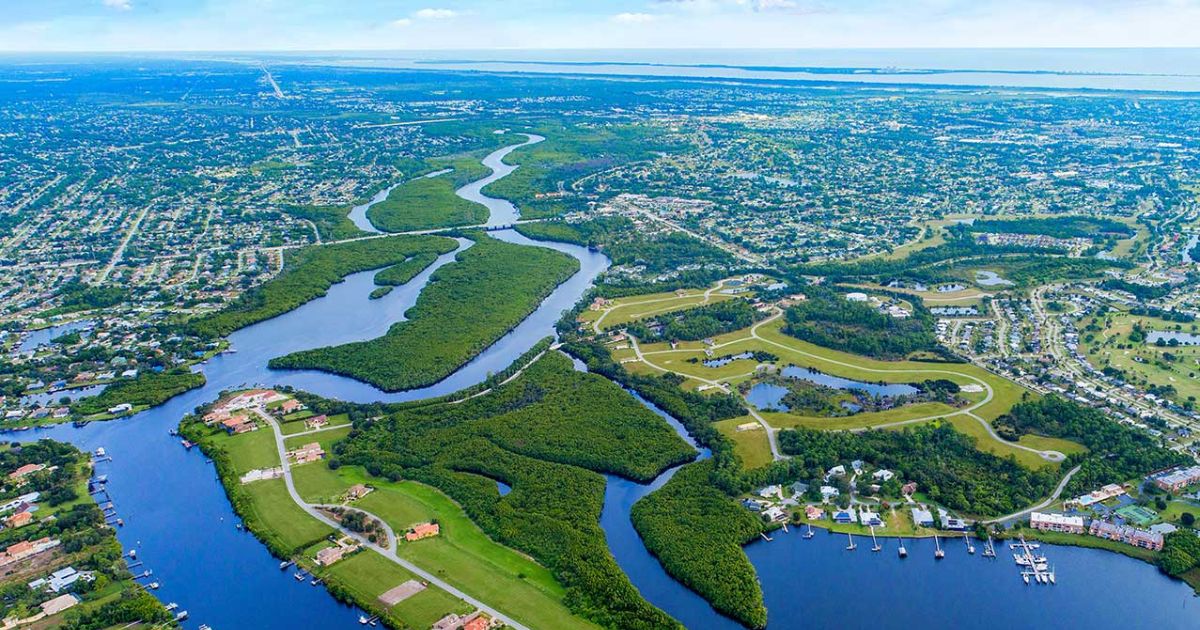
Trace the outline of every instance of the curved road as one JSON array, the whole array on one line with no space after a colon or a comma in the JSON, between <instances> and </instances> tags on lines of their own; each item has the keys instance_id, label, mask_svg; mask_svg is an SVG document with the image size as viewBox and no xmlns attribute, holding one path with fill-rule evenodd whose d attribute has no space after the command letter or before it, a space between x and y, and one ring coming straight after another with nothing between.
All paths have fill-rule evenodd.
<instances>
[{"instance_id":1,"label":"curved road","mask_svg":"<svg viewBox=\"0 0 1200 630\"><path fill-rule=\"evenodd\" d=\"M255 408L256 413L270 426L274 436L279 458L284 472L283 476L288 493L294 502L308 514L345 535L352 537L364 546L377 552L385 558L413 573L430 583L472 605L517 630L529 630L526 627L409 561L396 555L397 545L395 534L389 525L382 519L361 509L350 508L376 519L383 527L388 537L389 547L385 548L368 540L360 534L349 530L320 511L321 504L310 504L301 497L295 487L290 464L286 455L285 437L274 419L260 410Z\"/></svg>"},{"instance_id":2,"label":"curved road","mask_svg":"<svg viewBox=\"0 0 1200 630\"><path fill-rule=\"evenodd\" d=\"M1067 473L1059 483L1050 497L1041 503L1017 512L1001 517L983 522L986 524L990 524L1008 521L1016 519L1048 506L1060 497L1067 484L1074 475L1080 470L1081 466L1076 466Z\"/></svg>"}]
</instances>

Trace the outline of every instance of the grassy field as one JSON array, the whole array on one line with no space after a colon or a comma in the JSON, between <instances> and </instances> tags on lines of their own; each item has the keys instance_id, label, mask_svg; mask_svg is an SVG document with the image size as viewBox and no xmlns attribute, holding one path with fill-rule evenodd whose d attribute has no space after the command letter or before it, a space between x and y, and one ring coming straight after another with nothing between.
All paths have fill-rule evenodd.
<instances>
[{"instance_id":1,"label":"grassy field","mask_svg":"<svg viewBox=\"0 0 1200 630\"><path fill-rule=\"evenodd\" d=\"M718 430L734 443L735 451L742 460L744 466L748 469L758 468L770 464L773 460L766 432L761 427L753 430L738 431L737 427L742 424L749 423L757 423L753 418L747 415L722 421L714 424Z\"/></svg>"},{"instance_id":2,"label":"grassy field","mask_svg":"<svg viewBox=\"0 0 1200 630\"><path fill-rule=\"evenodd\" d=\"M294 548L312 543L333 533L333 529L320 522L305 512L293 502L282 479L253 482L243 487L251 498L251 503L247 509L269 529L267 536L274 539L287 548Z\"/></svg>"},{"instance_id":3,"label":"grassy field","mask_svg":"<svg viewBox=\"0 0 1200 630\"><path fill-rule=\"evenodd\" d=\"M434 488L411 481L393 482L370 477L359 467L344 467L334 471L323 464L310 464L295 469L294 476L298 491L306 501L331 502L341 497L347 488L356 483L367 484L376 489L352 504L383 519L400 535L412 525L420 522L437 521L443 529L438 537L411 543L399 543L399 555L436 574L443 579L532 627L563 628L593 628L591 624L570 614L563 602L565 592L548 570L526 556L493 541L471 521L457 504Z\"/></svg>"},{"instance_id":4,"label":"grassy field","mask_svg":"<svg viewBox=\"0 0 1200 630\"><path fill-rule=\"evenodd\" d=\"M258 430L237 435L230 435L223 433L213 434L208 440L220 447L227 449L235 469L239 475L254 469L271 468L280 464L272 432L269 427L262 427Z\"/></svg>"},{"instance_id":5,"label":"grassy field","mask_svg":"<svg viewBox=\"0 0 1200 630\"><path fill-rule=\"evenodd\" d=\"M289 415L286 422L280 424L281 432L285 435L290 435L303 432L310 430L302 420L315 415L308 411L304 411ZM329 427L335 427L343 425L349 426L349 418L347 414L340 414L328 417Z\"/></svg>"},{"instance_id":6,"label":"grassy field","mask_svg":"<svg viewBox=\"0 0 1200 630\"><path fill-rule=\"evenodd\" d=\"M691 289L682 291L641 295L613 300L610 306L602 310L585 310L580 316L580 320L598 326L600 330L612 329L645 318L729 299L733 296L713 291L706 299L704 290Z\"/></svg>"},{"instance_id":7,"label":"grassy field","mask_svg":"<svg viewBox=\"0 0 1200 630\"><path fill-rule=\"evenodd\" d=\"M364 550L325 569L318 570L318 574L335 577L357 599L379 606L378 597L386 591L411 579L417 579L415 575L372 550ZM430 587L390 608L389 615L405 627L426 628L447 614L470 612L472 608L466 603L435 587Z\"/></svg>"},{"instance_id":8,"label":"grassy field","mask_svg":"<svg viewBox=\"0 0 1200 630\"><path fill-rule=\"evenodd\" d=\"M1087 317L1079 322L1081 333L1081 348L1092 364L1099 369L1110 365L1125 372L1129 382L1144 387L1152 385L1174 387L1177 393L1174 399L1182 404L1190 397L1200 398L1200 346L1159 347L1146 341L1133 342L1129 337L1135 324L1139 324L1147 332L1158 331L1171 332L1176 331L1195 334L1200 330L1200 325L1171 322L1158 318L1132 315L1124 312L1111 312L1103 318ZM1100 329L1089 342L1086 328L1094 322ZM1168 360L1164 353L1174 356L1175 360Z\"/></svg>"}]
</instances>

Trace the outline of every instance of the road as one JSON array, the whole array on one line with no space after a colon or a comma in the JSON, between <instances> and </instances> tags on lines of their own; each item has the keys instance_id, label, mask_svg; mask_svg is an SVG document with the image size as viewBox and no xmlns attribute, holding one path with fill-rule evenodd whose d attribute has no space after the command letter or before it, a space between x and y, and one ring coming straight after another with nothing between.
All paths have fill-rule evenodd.
<instances>
[{"instance_id":1,"label":"road","mask_svg":"<svg viewBox=\"0 0 1200 630\"><path fill-rule=\"evenodd\" d=\"M283 476L288 493L294 502L307 513L323 523L356 540L362 545L379 553L380 555L439 588L485 612L509 626L518 630L529 630L526 627L411 562L396 555L397 551L397 542L394 533L384 520L363 510L352 508L373 518L383 525L388 537L389 546L385 548L368 540L360 534L345 528L339 523L328 517L318 509L321 505L308 503L302 499L295 487L290 464L287 458L285 440L287 436L283 435L277 422L268 414L259 409L254 409L255 413L270 427L273 432L278 453L284 472Z\"/></svg>"},{"instance_id":2,"label":"road","mask_svg":"<svg viewBox=\"0 0 1200 630\"><path fill-rule=\"evenodd\" d=\"M1049 498L1036 505L1011 514L983 522L987 524L999 523L1017 519L1035 511L1045 508L1057 500L1061 495L1066 486L1074 475L1080 470L1081 466L1076 466L1067 473L1057 486Z\"/></svg>"},{"instance_id":3,"label":"road","mask_svg":"<svg viewBox=\"0 0 1200 630\"><path fill-rule=\"evenodd\" d=\"M137 233L143 220L150 210L150 206L146 206L138 215L116 250L109 262L103 270L97 277L94 284L99 285L104 283L117 264L119 264L129 243Z\"/></svg>"}]
</instances>

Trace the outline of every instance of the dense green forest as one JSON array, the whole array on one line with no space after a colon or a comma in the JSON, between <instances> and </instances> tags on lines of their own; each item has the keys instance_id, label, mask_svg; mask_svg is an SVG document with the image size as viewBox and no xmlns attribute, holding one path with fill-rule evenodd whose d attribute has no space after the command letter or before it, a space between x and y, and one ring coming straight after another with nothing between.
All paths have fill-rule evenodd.
<instances>
[{"instance_id":1,"label":"dense green forest","mask_svg":"<svg viewBox=\"0 0 1200 630\"><path fill-rule=\"evenodd\" d=\"M121 303L127 299L129 294L127 289L121 286L108 285L104 286L95 286L77 281L71 281L62 285L57 292L59 303L58 307L46 312L42 316L47 317L53 315L109 307Z\"/></svg>"},{"instance_id":2,"label":"dense green forest","mask_svg":"<svg viewBox=\"0 0 1200 630\"><path fill-rule=\"evenodd\" d=\"M278 369L317 369L353 377L391 392L435 384L491 345L531 313L550 292L579 269L578 260L551 249L516 245L497 240L480 233L473 233L474 245L459 254L455 262L439 268L406 316L407 320L393 325L384 336L371 340L300 352L270 360L270 367Z\"/></svg>"},{"instance_id":3,"label":"dense green forest","mask_svg":"<svg viewBox=\"0 0 1200 630\"><path fill-rule=\"evenodd\" d=\"M670 575L702 596L717 610L752 628L763 628L767 621L767 613L755 569L741 548L765 529L761 518L737 504L732 497L711 484L712 462L706 461L684 466L661 488L638 501L632 508L631 519L648 550L656 556Z\"/></svg>"},{"instance_id":4,"label":"dense green forest","mask_svg":"<svg viewBox=\"0 0 1200 630\"><path fill-rule=\"evenodd\" d=\"M206 381L204 373L192 372L186 368L179 368L159 373L144 371L134 379L115 383L107 387L97 395L81 399L73 403L71 408L74 413L82 415L90 415L104 412L108 409L123 403L128 403L136 407L143 406L153 407L161 404L173 397L204 385Z\"/></svg>"},{"instance_id":5,"label":"dense green forest","mask_svg":"<svg viewBox=\"0 0 1200 630\"><path fill-rule=\"evenodd\" d=\"M1162 571L1174 577L1181 577L1185 574L1200 569L1200 539L1194 530L1186 529L1180 529L1165 536L1163 549L1156 562Z\"/></svg>"},{"instance_id":6,"label":"dense green forest","mask_svg":"<svg viewBox=\"0 0 1200 630\"><path fill-rule=\"evenodd\" d=\"M826 347L881 359L902 359L915 352L943 354L933 329L933 318L925 308L914 308L914 313L908 318L895 318L866 303L852 302L836 292L816 287L809 287L804 290L808 298L787 310L783 332L794 337Z\"/></svg>"},{"instance_id":7,"label":"dense green forest","mask_svg":"<svg viewBox=\"0 0 1200 630\"><path fill-rule=\"evenodd\" d=\"M936 426L927 423L899 431L871 430L859 433L799 429L782 431L779 436L781 450L795 457L792 465L800 479L819 482L829 468L858 459L892 470L906 480L916 481L920 490L933 501L949 508L981 516L995 516L1010 513L1032 504L1050 492L1057 480L1052 472L1028 470L1011 458L1003 458L977 449L974 438L958 432L948 422Z\"/></svg>"},{"instance_id":8,"label":"dense green forest","mask_svg":"<svg viewBox=\"0 0 1200 630\"><path fill-rule=\"evenodd\" d=\"M405 261L382 270L374 276L374 283L379 287L370 294L371 299L376 299L382 297L388 293L395 287L405 285L418 274L435 262L438 257L438 253L431 251L417 253Z\"/></svg>"},{"instance_id":9,"label":"dense green forest","mask_svg":"<svg viewBox=\"0 0 1200 630\"><path fill-rule=\"evenodd\" d=\"M430 170L450 168L451 172L430 177L422 176L408 181L393 189L386 199L367 210L367 218L381 231L398 232L481 224L487 221L489 214L488 209L483 205L463 199L454 193L459 187L486 176L490 170L481 164L479 157L466 156L458 158L428 161Z\"/></svg>"},{"instance_id":10,"label":"dense green forest","mask_svg":"<svg viewBox=\"0 0 1200 630\"><path fill-rule=\"evenodd\" d=\"M284 269L279 275L263 284L244 293L219 312L204 316L192 322L192 330L203 336L223 336L244 327L285 313L326 294L330 287L352 273L381 268L401 263L416 255L424 253L442 254L453 250L456 245L453 240L434 236L408 236L404 237L375 238L290 250L285 256Z\"/></svg>"},{"instance_id":11,"label":"dense green forest","mask_svg":"<svg viewBox=\"0 0 1200 630\"><path fill-rule=\"evenodd\" d=\"M1113 421L1098 410L1078 404L1056 395L1050 395L1037 400L1021 402L994 423L997 432L1005 438L1014 440L1027 433L1067 439L1078 442L1089 449L1086 453L1071 455L1064 466L1081 465L1081 469L1072 479L1066 490L1069 495L1111 483L1120 483L1162 468L1191 462L1188 456L1164 448L1155 439L1140 431Z\"/></svg>"},{"instance_id":12,"label":"dense green forest","mask_svg":"<svg viewBox=\"0 0 1200 630\"><path fill-rule=\"evenodd\" d=\"M627 327L628 331L645 343L652 343L662 341L695 341L746 328L766 317L744 299L732 299L702 306L675 313L669 313L633 323Z\"/></svg>"},{"instance_id":13,"label":"dense green forest","mask_svg":"<svg viewBox=\"0 0 1200 630\"><path fill-rule=\"evenodd\" d=\"M1121 222L1107 218L1075 215L1077 216L1060 216L1045 218L993 219L981 219L965 225L968 231L978 233L1032 234L1064 239L1081 237L1091 239L1107 235L1115 235L1123 239L1133 235L1133 229Z\"/></svg>"},{"instance_id":14,"label":"dense green forest","mask_svg":"<svg viewBox=\"0 0 1200 630\"><path fill-rule=\"evenodd\" d=\"M575 371L566 357L551 351L511 382L496 387L491 393L454 404L412 406L378 419L359 417L347 441L335 447L334 465L362 465L373 475L426 482L449 494L493 538L533 556L549 568L567 589L566 603L573 611L607 627L678 628L678 624L643 600L610 556L598 522L606 485L600 471L646 481L672 465L691 460L696 454L660 417L641 406L618 386L597 375ZM496 480L513 488L508 495L499 495Z\"/></svg>"},{"instance_id":15,"label":"dense green forest","mask_svg":"<svg viewBox=\"0 0 1200 630\"><path fill-rule=\"evenodd\" d=\"M617 166L651 158L661 152L668 152L678 148L678 144L661 138L661 131L653 126L636 124L598 124L594 122L553 121L539 124L532 131L546 137L545 141L516 150L504 159L508 163L520 166L512 174L491 184L484 190L485 194L510 200L517 205L523 218L540 218L556 216L566 211L586 209L585 200L572 192L571 185L583 177ZM565 194L557 195L561 189Z\"/></svg>"}]
</instances>

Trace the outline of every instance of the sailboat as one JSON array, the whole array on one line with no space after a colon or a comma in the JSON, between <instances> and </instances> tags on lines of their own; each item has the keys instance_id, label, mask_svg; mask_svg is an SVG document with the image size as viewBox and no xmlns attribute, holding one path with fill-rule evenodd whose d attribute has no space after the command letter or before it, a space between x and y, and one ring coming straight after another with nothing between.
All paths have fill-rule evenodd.
<instances>
[{"instance_id":1,"label":"sailboat","mask_svg":"<svg viewBox=\"0 0 1200 630\"><path fill-rule=\"evenodd\" d=\"M848 533L848 537L849 543L846 549L853 552L857 547L853 540L852 534Z\"/></svg>"},{"instance_id":2,"label":"sailboat","mask_svg":"<svg viewBox=\"0 0 1200 630\"><path fill-rule=\"evenodd\" d=\"M944 551L940 547L939 539L936 534L934 534L935 544L935 559L943 559L945 555Z\"/></svg>"},{"instance_id":3,"label":"sailboat","mask_svg":"<svg viewBox=\"0 0 1200 630\"><path fill-rule=\"evenodd\" d=\"M903 539L901 537L900 541L900 545L898 549L898 554L900 558L906 558L908 554L906 549L903 543Z\"/></svg>"},{"instance_id":4,"label":"sailboat","mask_svg":"<svg viewBox=\"0 0 1200 630\"><path fill-rule=\"evenodd\" d=\"M874 531L873 527L870 527L870 531L873 543L872 550L873 552L877 552L881 551L882 547L878 543Z\"/></svg>"},{"instance_id":5,"label":"sailboat","mask_svg":"<svg viewBox=\"0 0 1200 630\"><path fill-rule=\"evenodd\" d=\"M970 541L969 535L964 534L964 540L969 554L974 554L976 550L974 546Z\"/></svg>"},{"instance_id":6,"label":"sailboat","mask_svg":"<svg viewBox=\"0 0 1200 630\"><path fill-rule=\"evenodd\" d=\"M1051 584L1055 584L1056 582L1055 573L1053 567L1051 567L1047 574L1048 579Z\"/></svg>"},{"instance_id":7,"label":"sailboat","mask_svg":"<svg viewBox=\"0 0 1200 630\"><path fill-rule=\"evenodd\" d=\"M810 522L807 526L807 530L804 536L805 539L809 539L813 538L814 534L813 530L812 529L811 524Z\"/></svg>"}]
</instances>

